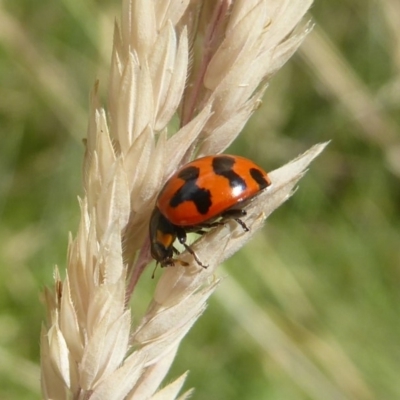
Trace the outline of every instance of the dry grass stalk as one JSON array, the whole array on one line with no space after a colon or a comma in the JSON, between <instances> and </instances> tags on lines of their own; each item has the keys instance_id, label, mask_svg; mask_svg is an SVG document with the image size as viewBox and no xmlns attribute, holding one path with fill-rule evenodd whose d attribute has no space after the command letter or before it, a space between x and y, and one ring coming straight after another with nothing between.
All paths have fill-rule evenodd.
<instances>
[{"instance_id":1,"label":"dry grass stalk","mask_svg":"<svg viewBox=\"0 0 400 400\"><path fill-rule=\"evenodd\" d=\"M233 141L259 103L271 75L293 54L308 31L304 27L296 30L312 0L271 1L255 0L220 1L216 2L124 0L121 27L116 25L109 92L108 113L97 102L97 88L93 91L83 172L85 196L80 202L82 218L76 237L70 239L66 277L63 282L56 268L54 292L47 291L48 325L42 331L42 392L45 399L175 399L183 384L185 374L163 389L158 389L173 360L181 340L204 310L208 298L219 283L213 276L216 267L252 237L242 232L234 223L214 230L193 245L203 262L210 266L207 270L200 269L189 254L182 254L181 259L189 263L189 267L176 266L163 272L147 314L131 333L131 313L127 305L138 278L150 260L147 233L147 223L162 182L180 165L194 156L221 152ZM308 164L324 148L320 145L313 148L300 159L277 171L272 187L252 204L246 222L253 233L259 229L268 215L289 197ZM174 115L178 115L181 127L174 135L168 135L167 127ZM190 64L192 48L196 55L199 47L201 56ZM189 397L189 391L179 398Z\"/></svg>"}]
</instances>

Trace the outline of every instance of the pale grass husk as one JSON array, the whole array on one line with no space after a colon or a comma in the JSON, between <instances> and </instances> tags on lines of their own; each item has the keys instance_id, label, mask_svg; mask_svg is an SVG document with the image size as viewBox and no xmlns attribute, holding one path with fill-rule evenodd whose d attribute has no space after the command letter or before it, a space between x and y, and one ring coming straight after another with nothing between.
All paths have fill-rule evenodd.
<instances>
[{"instance_id":1,"label":"pale grass husk","mask_svg":"<svg viewBox=\"0 0 400 400\"><path fill-rule=\"evenodd\" d=\"M150 259L147 226L157 193L165 179L180 165L194 156L221 152L234 140L260 101L269 79L298 47L308 30L298 25L310 5L311 0L281 1L219 1L212 10L206 7L199 9L200 2L124 0L121 27L115 26L115 30L107 113L99 104L96 86L93 90L83 170L85 196L80 200L81 220L76 237L70 239L66 275L63 282L56 269L54 291L46 291L48 322L42 332L42 394L47 399L175 399L183 384L185 374L163 389L159 388L174 358L181 340L205 309L207 300L220 282L214 275L217 266L241 247L262 225L266 217L288 198L310 162L321 152L325 145L318 145L293 162L271 173L272 186L251 203L245 221L251 232L246 234L234 222L213 230L195 243L193 247L208 268L200 269L189 254L183 253L179 259L190 266L177 265L164 271L145 316L133 330L131 311L128 304L136 283ZM200 36L204 35L200 59L190 64L192 50L196 52L194 26ZM180 129L172 135L166 129L174 114L180 119ZM179 398L188 398L190 390Z\"/></svg>"}]
</instances>

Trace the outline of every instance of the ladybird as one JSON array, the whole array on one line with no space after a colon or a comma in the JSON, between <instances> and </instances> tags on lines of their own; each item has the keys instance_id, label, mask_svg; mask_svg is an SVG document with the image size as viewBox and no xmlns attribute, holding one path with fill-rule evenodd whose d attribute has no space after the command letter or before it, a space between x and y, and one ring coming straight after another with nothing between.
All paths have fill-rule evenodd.
<instances>
[{"instance_id":1,"label":"ladybird","mask_svg":"<svg viewBox=\"0 0 400 400\"><path fill-rule=\"evenodd\" d=\"M173 254L180 254L173 244L177 239L194 258L199 265L206 268L197 257L193 250L186 243L187 233L192 232L204 235L206 229L220 225L229 219L234 219L241 225L245 232L249 230L240 218L246 215L244 208L250 200L271 184L268 174L251 160L238 156L221 154L203 157L186 164L167 180L157 198L155 207L150 220L149 229L152 257L164 267L174 265Z\"/></svg>"}]
</instances>

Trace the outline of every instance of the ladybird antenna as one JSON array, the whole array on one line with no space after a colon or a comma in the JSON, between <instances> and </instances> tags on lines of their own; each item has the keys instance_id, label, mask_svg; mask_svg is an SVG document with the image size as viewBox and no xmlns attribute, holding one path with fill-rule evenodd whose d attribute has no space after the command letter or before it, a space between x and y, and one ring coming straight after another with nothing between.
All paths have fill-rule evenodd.
<instances>
[{"instance_id":1,"label":"ladybird antenna","mask_svg":"<svg viewBox=\"0 0 400 400\"><path fill-rule=\"evenodd\" d=\"M155 277L155 272L157 268L159 263L157 261L153 271L151 278L152 279L156 278Z\"/></svg>"}]
</instances>

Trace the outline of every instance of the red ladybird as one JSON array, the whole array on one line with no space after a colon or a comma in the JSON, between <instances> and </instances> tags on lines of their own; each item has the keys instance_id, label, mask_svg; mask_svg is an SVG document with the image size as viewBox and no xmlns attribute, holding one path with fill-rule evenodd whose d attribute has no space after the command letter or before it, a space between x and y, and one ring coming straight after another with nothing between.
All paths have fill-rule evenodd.
<instances>
[{"instance_id":1,"label":"red ladybird","mask_svg":"<svg viewBox=\"0 0 400 400\"><path fill-rule=\"evenodd\" d=\"M204 233L204 228L210 228L221 224L228 219L235 219L248 232L248 228L240 218L246 215L245 206L251 199L271 184L268 174L262 169L250 160L242 157L230 155L214 155L204 157L193 161L180 168L164 185L157 198L156 205L151 217L149 226L152 257L164 267L174 265L173 254L178 254L178 250L172 245L176 239L193 255L199 265L204 266L193 251L186 243L186 233L191 232Z\"/></svg>"}]
</instances>

